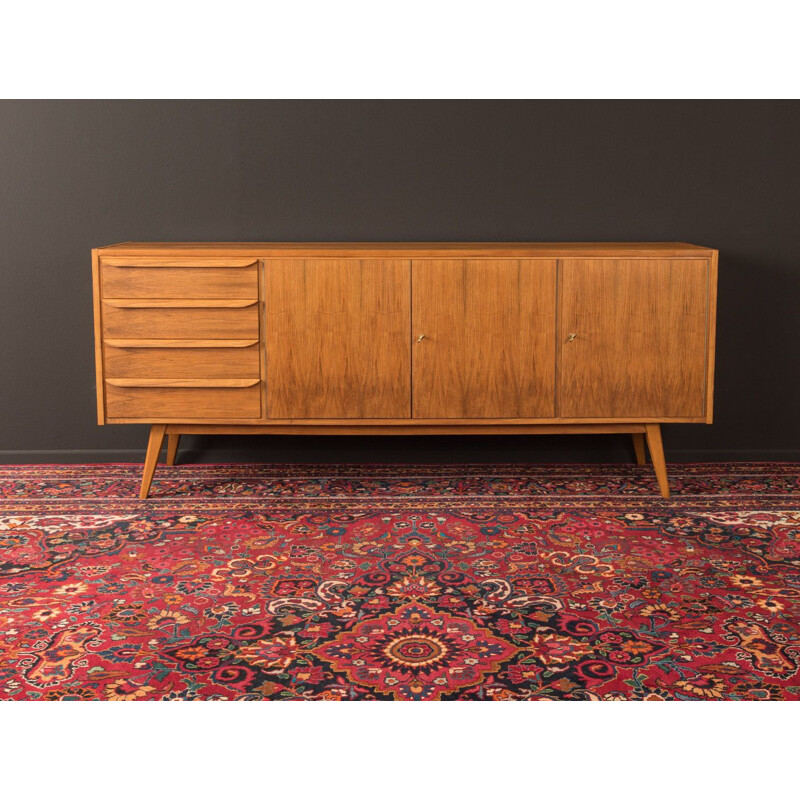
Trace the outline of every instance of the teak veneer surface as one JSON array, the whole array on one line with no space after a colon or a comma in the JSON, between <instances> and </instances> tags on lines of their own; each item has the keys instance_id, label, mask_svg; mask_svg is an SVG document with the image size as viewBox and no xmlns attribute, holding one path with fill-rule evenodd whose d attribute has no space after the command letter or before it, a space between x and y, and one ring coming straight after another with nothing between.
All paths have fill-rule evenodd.
<instances>
[{"instance_id":1,"label":"teak veneer surface","mask_svg":"<svg viewBox=\"0 0 800 800\"><path fill-rule=\"evenodd\" d=\"M422 424L415 425L402 432L397 426L376 424L369 426L362 426L344 423L334 426L318 424L288 425L276 425L269 430L285 435L392 435L405 434L420 435L517 435L521 433L528 435L593 434L612 434L629 433L642 436L648 427L644 424L623 423L619 424L586 424L518 425L500 424L490 427L483 424L461 425L428 424L427 420ZM233 424L219 424L215 425L184 423L167 424L167 429L173 433L210 434L251 434L262 435L264 431L261 426Z\"/></svg>"},{"instance_id":2,"label":"teak veneer surface","mask_svg":"<svg viewBox=\"0 0 800 800\"><path fill-rule=\"evenodd\" d=\"M670 417L697 417L704 414L709 260L649 259L645 261L590 259L584 260L563 259L559 282L558 415L630 418L651 415Z\"/></svg>"},{"instance_id":3,"label":"teak veneer surface","mask_svg":"<svg viewBox=\"0 0 800 800\"><path fill-rule=\"evenodd\" d=\"M147 298L143 299L135 298L105 298L102 302L108 306L119 308L244 308L252 306L258 302L257 298L249 299L199 299L173 298L167 299Z\"/></svg>"},{"instance_id":4,"label":"teak veneer surface","mask_svg":"<svg viewBox=\"0 0 800 800\"><path fill-rule=\"evenodd\" d=\"M510 243L482 242L322 242L125 242L96 249L99 256L115 258L122 255L151 256L184 256L219 257L223 254L261 258L305 257L392 258L555 258L577 258L601 255L605 257L651 257L655 254L661 257L710 257L714 251L710 248L679 242L517 242Z\"/></svg>"},{"instance_id":5,"label":"teak veneer surface","mask_svg":"<svg viewBox=\"0 0 800 800\"><path fill-rule=\"evenodd\" d=\"M114 260L103 257L102 288L104 298L176 298L180 299L195 298L257 299L258 295L257 264L240 268L179 266L127 267L108 264Z\"/></svg>"},{"instance_id":6,"label":"teak veneer surface","mask_svg":"<svg viewBox=\"0 0 800 800\"><path fill-rule=\"evenodd\" d=\"M379 426L396 428L405 435L413 435L420 426L450 427L454 430L470 426L493 427L534 427L549 428L560 425L583 425L634 424L639 425L665 423L706 423L706 417L690 418L666 418L646 417L637 419L603 418L451 418L438 419L426 418L391 418L346 418L342 419L328 418L231 418L210 418L202 420L204 424L231 423L261 427L266 435L280 426L300 427L315 426L331 428L332 432L343 427L375 428ZM182 421L180 416L160 415L155 422L176 424ZM131 417L114 417L107 420L112 423L134 423L142 420Z\"/></svg>"},{"instance_id":7,"label":"teak veneer surface","mask_svg":"<svg viewBox=\"0 0 800 800\"><path fill-rule=\"evenodd\" d=\"M265 319L267 416L271 417L318 418L397 418L410 416L410 262L405 260L283 259L268 262L265 269Z\"/></svg>"},{"instance_id":8,"label":"teak veneer surface","mask_svg":"<svg viewBox=\"0 0 800 800\"><path fill-rule=\"evenodd\" d=\"M154 344L160 340L147 340L144 346L136 345L137 340L106 340L104 351L106 378L160 378L193 379L212 378L217 379L260 378L260 355L257 341L251 341L249 346L219 347L213 345L214 340L201 340L205 344L200 347L169 347L170 340L164 340L164 344Z\"/></svg>"},{"instance_id":9,"label":"teak veneer surface","mask_svg":"<svg viewBox=\"0 0 800 800\"><path fill-rule=\"evenodd\" d=\"M259 334L259 315L256 305L240 308L152 307L148 308L128 307L121 308L103 300L103 334L110 338L176 338L186 334L196 338L256 338Z\"/></svg>"},{"instance_id":10,"label":"teak veneer surface","mask_svg":"<svg viewBox=\"0 0 800 800\"><path fill-rule=\"evenodd\" d=\"M556 274L556 260L413 260L412 274L413 362L413 417L418 418L481 418L554 417Z\"/></svg>"},{"instance_id":11,"label":"teak veneer surface","mask_svg":"<svg viewBox=\"0 0 800 800\"><path fill-rule=\"evenodd\" d=\"M145 386L139 387L115 386L110 379L106 381L105 393L109 416L113 418L128 418L144 421L156 418L179 418L187 420L257 418L260 413L260 387L256 384L250 387L195 387L189 386L169 387Z\"/></svg>"}]
</instances>

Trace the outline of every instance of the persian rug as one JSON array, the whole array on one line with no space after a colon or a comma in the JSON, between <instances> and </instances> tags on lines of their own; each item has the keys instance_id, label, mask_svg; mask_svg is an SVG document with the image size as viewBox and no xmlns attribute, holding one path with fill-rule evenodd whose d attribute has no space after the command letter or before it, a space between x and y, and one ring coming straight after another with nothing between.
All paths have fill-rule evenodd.
<instances>
[{"instance_id":1,"label":"persian rug","mask_svg":"<svg viewBox=\"0 0 800 800\"><path fill-rule=\"evenodd\" d=\"M627 465L291 466L228 465L159 467L149 501L136 500L140 465L0 466L0 697L7 700L555 700L747 700L798 699L800 690L800 464L670 465L673 499L659 498L650 468Z\"/></svg>"}]
</instances>

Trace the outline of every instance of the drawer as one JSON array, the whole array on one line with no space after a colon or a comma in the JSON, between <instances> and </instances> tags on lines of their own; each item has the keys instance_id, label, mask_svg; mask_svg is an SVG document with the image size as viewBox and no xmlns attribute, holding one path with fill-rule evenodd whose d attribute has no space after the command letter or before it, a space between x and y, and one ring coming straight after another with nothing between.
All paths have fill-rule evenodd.
<instances>
[{"instance_id":1,"label":"drawer","mask_svg":"<svg viewBox=\"0 0 800 800\"><path fill-rule=\"evenodd\" d=\"M260 378L260 354L257 340L211 340L113 339L104 341L104 354L105 376L111 378L174 378L178 379L227 378Z\"/></svg>"},{"instance_id":2,"label":"drawer","mask_svg":"<svg viewBox=\"0 0 800 800\"><path fill-rule=\"evenodd\" d=\"M104 259L101 263L101 273L102 296L106 298L247 298L254 299L258 297L258 278L256 261L248 260L231 263L213 260L207 265L197 267L196 262L162 261L143 259L139 262L127 262L123 259Z\"/></svg>"},{"instance_id":3,"label":"drawer","mask_svg":"<svg viewBox=\"0 0 800 800\"><path fill-rule=\"evenodd\" d=\"M224 301L173 301L170 305L158 304L154 301L142 301L138 304L133 300L104 300L102 306L103 338L203 338L216 339L245 338L259 339L258 305L256 300Z\"/></svg>"},{"instance_id":4,"label":"drawer","mask_svg":"<svg viewBox=\"0 0 800 800\"><path fill-rule=\"evenodd\" d=\"M198 381L193 386L188 380L184 386L158 385L157 379L143 380L139 383L151 385L117 385L137 383L133 380L107 379L105 385L107 418L176 419L247 419L260 417L260 380ZM178 381L164 381L172 384Z\"/></svg>"}]
</instances>

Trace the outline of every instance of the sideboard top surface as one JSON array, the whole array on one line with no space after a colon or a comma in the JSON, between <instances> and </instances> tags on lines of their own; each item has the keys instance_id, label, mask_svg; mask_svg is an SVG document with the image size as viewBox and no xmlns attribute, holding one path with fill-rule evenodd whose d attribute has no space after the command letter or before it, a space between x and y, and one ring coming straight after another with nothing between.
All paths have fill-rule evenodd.
<instances>
[{"instance_id":1,"label":"sideboard top surface","mask_svg":"<svg viewBox=\"0 0 800 800\"><path fill-rule=\"evenodd\" d=\"M163 255L207 257L231 255L254 257L300 258L313 257L385 258L387 254L407 258L560 258L594 258L601 257L618 258L677 257L710 258L715 251L711 248L679 242L319 242L124 242L96 249L99 255L118 256L159 256Z\"/></svg>"}]
</instances>

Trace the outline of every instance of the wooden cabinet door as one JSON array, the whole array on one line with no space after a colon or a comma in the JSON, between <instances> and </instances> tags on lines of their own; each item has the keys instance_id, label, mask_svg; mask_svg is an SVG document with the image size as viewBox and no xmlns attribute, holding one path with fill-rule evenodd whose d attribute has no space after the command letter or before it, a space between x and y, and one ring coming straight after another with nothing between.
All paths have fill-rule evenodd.
<instances>
[{"instance_id":1,"label":"wooden cabinet door","mask_svg":"<svg viewBox=\"0 0 800 800\"><path fill-rule=\"evenodd\" d=\"M710 262L703 260L675 259L565 259L560 263L559 296L557 413L560 417L577 418L704 417L706 381Z\"/></svg>"},{"instance_id":2,"label":"wooden cabinet door","mask_svg":"<svg viewBox=\"0 0 800 800\"><path fill-rule=\"evenodd\" d=\"M402 418L410 416L410 260L336 258L332 259L267 259L265 267L265 315L267 416L274 419L303 419Z\"/></svg>"},{"instance_id":3,"label":"wooden cabinet door","mask_svg":"<svg viewBox=\"0 0 800 800\"><path fill-rule=\"evenodd\" d=\"M473 260L414 260L412 265L413 353L413 417L418 418L541 418L554 416L556 271L555 260L513 260L477 259Z\"/></svg>"}]
</instances>

